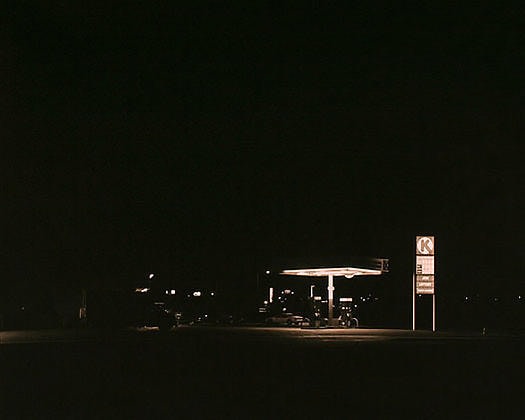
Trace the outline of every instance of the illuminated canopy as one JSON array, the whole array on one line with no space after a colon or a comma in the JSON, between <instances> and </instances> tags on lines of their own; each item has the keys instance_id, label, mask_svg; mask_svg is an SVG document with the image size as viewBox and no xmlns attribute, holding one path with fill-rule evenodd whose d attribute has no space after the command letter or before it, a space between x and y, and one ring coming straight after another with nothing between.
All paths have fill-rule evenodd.
<instances>
[{"instance_id":1,"label":"illuminated canopy","mask_svg":"<svg viewBox=\"0 0 525 420\"><path fill-rule=\"evenodd\" d=\"M284 275L288 275L312 277L325 277L329 280L327 289L328 293L328 325L332 326L337 325L337 320L334 320L334 307L333 303L334 299L334 277L342 277L351 278L355 276L376 276L389 271L389 263L388 259L376 258L370 258L358 260L354 257L350 263L346 257L346 262L327 262L319 264L316 268L300 268L279 270L279 274ZM313 298L312 290L311 292L311 298Z\"/></svg>"},{"instance_id":2,"label":"illuminated canopy","mask_svg":"<svg viewBox=\"0 0 525 420\"><path fill-rule=\"evenodd\" d=\"M318 268L296 269L283 270L279 274L286 275L307 276L312 277L343 276L347 278L351 278L355 276L364 275L378 275L382 274L382 270L376 269L372 269L352 267L336 267L334 268Z\"/></svg>"}]
</instances>

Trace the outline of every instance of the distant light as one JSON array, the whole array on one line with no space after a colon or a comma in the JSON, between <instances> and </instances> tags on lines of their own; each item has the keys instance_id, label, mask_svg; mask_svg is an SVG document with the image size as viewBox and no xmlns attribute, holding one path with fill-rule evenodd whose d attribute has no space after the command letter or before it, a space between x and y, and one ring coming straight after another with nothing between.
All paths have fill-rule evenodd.
<instances>
[{"instance_id":1,"label":"distant light","mask_svg":"<svg viewBox=\"0 0 525 420\"><path fill-rule=\"evenodd\" d=\"M193 291L193 296L195 297L199 297L201 296L201 292L199 291L195 291L194 293Z\"/></svg>"},{"instance_id":2,"label":"distant light","mask_svg":"<svg viewBox=\"0 0 525 420\"><path fill-rule=\"evenodd\" d=\"M264 303L262 304L267 305L268 303L268 301L266 300L262 302Z\"/></svg>"},{"instance_id":3,"label":"distant light","mask_svg":"<svg viewBox=\"0 0 525 420\"><path fill-rule=\"evenodd\" d=\"M465 296L465 300L468 301L469 299L469 297L467 296Z\"/></svg>"},{"instance_id":4,"label":"distant light","mask_svg":"<svg viewBox=\"0 0 525 420\"><path fill-rule=\"evenodd\" d=\"M287 311L287 308L283 308L282 311L285 312Z\"/></svg>"},{"instance_id":5,"label":"distant light","mask_svg":"<svg viewBox=\"0 0 525 420\"><path fill-rule=\"evenodd\" d=\"M147 288L137 288L136 287L135 292L140 293L145 293L149 291L151 289Z\"/></svg>"},{"instance_id":6,"label":"distant light","mask_svg":"<svg viewBox=\"0 0 525 420\"><path fill-rule=\"evenodd\" d=\"M167 291L166 289L165 294L168 295L169 293L168 289Z\"/></svg>"},{"instance_id":7,"label":"distant light","mask_svg":"<svg viewBox=\"0 0 525 420\"><path fill-rule=\"evenodd\" d=\"M521 300L522 298L521 294L520 296L519 294L518 299Z\"/></svg>"},{"instance_id":8,"label":"distant light","mask_svg":"<svg viewBox=\"0 0 525 420\"><path fill-rule=\"evenodd\" d=\"M270 274L270 270L266 270L265 273L265 274L269 275L267 274Z\"/></svg>"},{"instance_id":9,"label":"distant light","mask_svg":"<svg viewBox=\"0 0 525 420\"><path fill-rule=\"evenodd\" d=\"M154 276L154 274L152 273L150 273L148 277L149 277L150 281Z\"/></svg>"},{"instance_id":10,"label":"distant light","mask_svg":"<svg viewBox=\"0 0 525 420\"><path fill-rule=\"evenodd\" d=\"M213 296L216 294L213 292L211 292L210 295Z\"/></svg>"}]
</instances>

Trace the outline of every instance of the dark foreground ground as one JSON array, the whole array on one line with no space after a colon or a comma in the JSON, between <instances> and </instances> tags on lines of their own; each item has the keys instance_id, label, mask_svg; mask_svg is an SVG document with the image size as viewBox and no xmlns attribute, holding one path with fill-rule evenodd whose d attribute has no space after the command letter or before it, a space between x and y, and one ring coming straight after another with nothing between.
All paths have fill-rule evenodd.
<instances>
[{"instance_id":1,"label":"dark foreground ground","mask_svg":"<svg viewBox=\"0 0 525 420\"><path fill-rule=\"evenodd\" d=\"M304 330L298 329L182 327L166 334L157 331L97 332L0 332L0 419L39 418L127 418L233 418L301 419L362 418L474 418L525 418L523 337L440 334L373 330Z\"/></svg>"}]
</instances>

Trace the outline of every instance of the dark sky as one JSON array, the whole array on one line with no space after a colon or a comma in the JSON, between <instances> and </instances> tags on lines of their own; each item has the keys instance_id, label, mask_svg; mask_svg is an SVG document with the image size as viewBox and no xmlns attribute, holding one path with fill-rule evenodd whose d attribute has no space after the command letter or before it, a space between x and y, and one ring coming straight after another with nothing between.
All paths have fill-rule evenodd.
<instances>
[{"instance_id":1,"label":"dark sky","mask_svg":"<svg viewBox=\"0 0 525 420\"><path fill-rule=\"evenodd\" d=\"M441 277L451 290L523 290L525 282L523 170L523 74L524 50L523 9L482 1L473 8L436 2L337 2L333 1L263 2L135 2L108 2L82 7L69 2L14 2L2 11L0 84L2 93L1 201L2 217L1 245L2 283L20 290L47 285L128 284L153 271L180 284L218 284L224 288L251 284L256 267L281 256L362 255L391 257L392 281L402 281L410 269L416 233L436 234Z\"/></svg>"}]
</instances>

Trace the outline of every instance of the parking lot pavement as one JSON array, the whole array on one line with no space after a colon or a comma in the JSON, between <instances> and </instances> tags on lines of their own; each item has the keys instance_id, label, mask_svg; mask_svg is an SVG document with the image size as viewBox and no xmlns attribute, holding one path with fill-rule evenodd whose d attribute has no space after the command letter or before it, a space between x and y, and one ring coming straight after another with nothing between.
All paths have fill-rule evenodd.
<instances>
[{"instance_id":1,"label":"parking lot pavement","mask_svg":"<svg viewBox=\"0 0 525 420\"><path fill-rule=\"evenodd\" d=\"M358 328L320 328L298 327L282 327L253 325L232 327L226 326L184 326L173 329L166 334L161 334L157 328L133 328L118 330L107 330L86 328L8 331L0 331L0 344L31 344L59 342L73 342L96 341L101 339L110 340L123 340L153 338L157 336L167 338L174 338L176 334L192 334L192 330L212 336L221 335L225 337L242 335L248 340L255 337L273 340L278 338L322 340L332 339L336 341L353 340L367 341L397 340L414 341L420 340L429 341L456 340L504 340L519 339L524 334L495 333L483 334L479 332L464 332L442 331L434 332L426 330L382 329Z\"/></svg>"},{"instance_id":2,"label":"parking lot pavement","mask_svg":"<svg viewBox=\"0 0 525 420\"><path fill-rule=\"evenodd\" d=\"M447 333L437 334L399 330L356 330L247 327L184 327L163 334L156 330L120 331L113 334L107 331L82 331L0 332L4 341L0 348L0 418L215 418L330 418L337 417L398 418L522 418L521 404L524 342L522 338L490 338Z\"/></svg>"}]
</instances>

